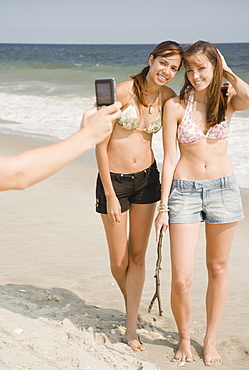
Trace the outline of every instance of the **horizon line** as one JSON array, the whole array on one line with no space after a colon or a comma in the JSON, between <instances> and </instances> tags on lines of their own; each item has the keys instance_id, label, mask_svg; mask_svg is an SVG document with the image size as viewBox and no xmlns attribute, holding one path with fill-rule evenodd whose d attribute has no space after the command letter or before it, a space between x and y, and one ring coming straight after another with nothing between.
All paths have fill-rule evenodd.
<instances>
[{"instance_id":1,"label":"horizon line","mask_svg":"<svg viewBox=\"0 0 249 370\"><path fill-rule=\"evenodd\" d=\"M1 42L0 40L0 45L153 45L158 43L155 43L108 43L65 43L61 42L57 43L53 42L8 42ZM244 44L248 44L249 42L241 41L227 41L225 42L211 42L214 44L239 44L237 43ZM188 44L192 44L189 42L178 42L178 43L183 45Z\"/></svg>"}]
</instances>

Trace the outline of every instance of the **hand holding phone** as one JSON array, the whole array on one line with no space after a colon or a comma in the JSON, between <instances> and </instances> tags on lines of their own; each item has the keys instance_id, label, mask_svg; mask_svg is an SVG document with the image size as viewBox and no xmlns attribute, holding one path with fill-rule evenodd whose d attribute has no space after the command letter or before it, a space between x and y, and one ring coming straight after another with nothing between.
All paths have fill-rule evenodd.
<instances>
[{"instance_id":1,"label":"hand holding phone","mask_svg":"<svg viewBox=\"0 0 249 370\"><path fill-rule=\"evenodd\" d=\"M103 106L107 106L112 104L115 103L116 99L116 85L115 78L111 77L112 78L99 78L95 79L95 83L96 101L98 109L102 107Z\"/></svg>"}]
</instances>

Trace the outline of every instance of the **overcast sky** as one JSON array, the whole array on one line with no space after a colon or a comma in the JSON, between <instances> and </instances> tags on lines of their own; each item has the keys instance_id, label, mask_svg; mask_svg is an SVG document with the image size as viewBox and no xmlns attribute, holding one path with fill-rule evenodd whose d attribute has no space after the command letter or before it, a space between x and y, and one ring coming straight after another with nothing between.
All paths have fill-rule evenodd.
<instances>
[{"instance_id":1,"label":"overcast sky","mask_svg":"<svg viewBox=\"0 0 249 370\"><path fill-rule=\"evenodd\" d=\"M73 43L78 44L99 43L156 44L165 39L171 39L183 43L190 43L200 39L216 43L221 42L249 42L249 0L134 0L0 0L0 43Z\"/></svg>"}]
</instances>

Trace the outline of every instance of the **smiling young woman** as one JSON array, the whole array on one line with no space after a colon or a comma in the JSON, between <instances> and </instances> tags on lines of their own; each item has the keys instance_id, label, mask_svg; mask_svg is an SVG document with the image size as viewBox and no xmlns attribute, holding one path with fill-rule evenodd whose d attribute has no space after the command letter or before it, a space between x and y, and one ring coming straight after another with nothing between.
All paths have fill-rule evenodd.
<instances>
[{"instance_id":1,"label":"smiling young woman","mask_svg":"<svg viewBox=\"0 0 249 370\"><path fill-rule=\"evenodd\" d=\"M171 303L179 334L179 347L175 355L175 360L182 361L192 361L192 354L190 340L189 322L191 307L190 289L193 277L194 260L200 227L200 222L205 221L206 243L206 261L208 273L208 284L206 296L207 328L204 340L204 363L209 366L222 364L222 360L216 348L216 334L226 300L228 280L228 265L229 255L237 222L244 217L239 190L233 168L227 153L230 123L233 113L238 110L243 110L249 108L249 85L235 75L227 65L224 58L212 44L204 41L199 41L184 48L185 82L179 96L168 100L164 106L163 131L164 157L162 176L161 197L161 205L155 222L157 238L161 229L165 232L169 224L172 271L172 280ZM224 97L221 90L223 75L232 85L234 90L228 97ZM176 138L179 144L180 159L176 162Z\"/></svg>"},{"instance_id":2,"label":"smiling young woman","mask_svg":"<svg viewBox=\"0 0 249 370\"><path fill-rule=\"evenodd\" d=\"M159 174L153 152L151 147L153 134L160 130L162 123L162 108L166 100L176 95L172 89L164 85L172 81L181 66L182 58L182 49L176 42L166 41L156 46L148 58L148 64L139 74L131 76L131 81L126 81L117 85L117 98L122 104L122 113L120 118L113 122L113 130L107 139L96 147L96 154L99 171L96 190L96 209L101 215L105 230L109 249L111 271L124 297L127 319L126 331L123 341L129 345L134 351L144 350L145 346L140 342L136 332L137 320L141 318L138 312L145 276L145 256L150 232L154 216L156 203L160 198L160 187ZM129 219L129 234L127 237L127 225Z\"/></svg>"}]
</instances>

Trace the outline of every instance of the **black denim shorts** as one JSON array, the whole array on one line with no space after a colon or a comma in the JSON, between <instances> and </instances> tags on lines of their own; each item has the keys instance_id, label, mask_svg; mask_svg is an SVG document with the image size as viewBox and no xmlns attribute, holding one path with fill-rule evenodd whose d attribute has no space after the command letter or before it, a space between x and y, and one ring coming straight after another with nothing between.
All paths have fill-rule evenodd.
<instances>
[{"instance_id":1,"label":"black denim shorts","mask_svg":"<svg viewBox=\"0 0 249 370\"><path fill-rule=\"evenodd\" d=\"M114 190L119 201L121 206L121 211L122 213L128 210L131 203L138 204L148 204L156 202L160 200L160 175L155 161L150 167L142 171L136 173L128 174L116 173L110 172L110 174ZM102 182L99 174L98 173L96 188L96 212L104 214L107 214L106 205L106 199Z\"/></svg>"}]
</instances>

